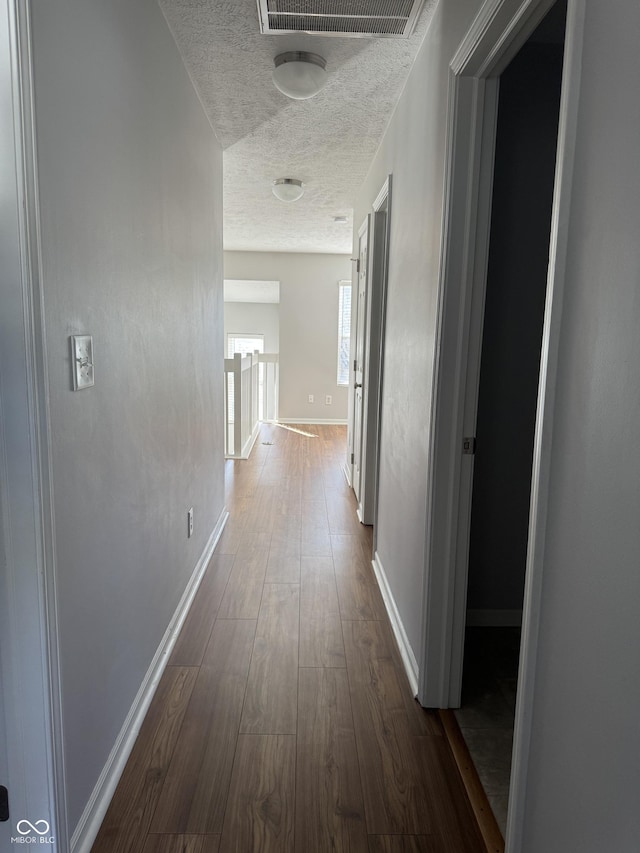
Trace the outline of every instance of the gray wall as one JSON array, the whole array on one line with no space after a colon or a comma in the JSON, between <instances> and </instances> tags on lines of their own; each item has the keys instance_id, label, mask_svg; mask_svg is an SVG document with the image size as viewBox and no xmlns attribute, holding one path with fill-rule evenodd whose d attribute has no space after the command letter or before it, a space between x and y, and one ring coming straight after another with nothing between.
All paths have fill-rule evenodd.
<instances>
[{"instance_id":1,"label":"gray wall","mask_svg":"<svg viewBox=\"0 0 640 853\"><path fill-rule=\"evenodd\" d=\"M224 302L224 334L225 358L227 354L227 335L235 333L258 334L264 334L264 342L265 352L277 353L279 349L279 304L268 303Z\"/></svg>"},{"instance_id":2,"label":"gray wall","mask_svg":"<svg viewBox=\"0 0 640 853\"><path fill-rule=\"evenodd\" d=\"M221 153L155 0L59 0L32 4L42 226L42 247L52 440L65 749L70 829L77 823L192 572L223 509ZM90 390L72 392L68 336L74 333L93 334L96 384ZM194 506L195 535L186 540L186 513Z\"/></svg>"},{"instance_id":3,"label":"gray wall","mask_svg":"<svg viewBox=\"0 0 640 853\"><path fill-rule=\"evenodd\" d=\"M337 386L338 305L338 281L351 279L350 256L324 254L241 252L225 252L225 279L280 280L280 387L278 415L281 419L296 420L347 420L347 388ZM325 405L325 395L332 395L333 403L329 406ZM309 394L314 394L314 404L309 404L307 400Z\"/></svg>"},{"instance_id":4,"label":"gray wall","mask_svg":"<svg viewBox=\"0 0 640 853\"><path fill-rule=\"evenodd\" d=\"M640 360L640 233L638 147L640 120L635 94L640 88L640 62L637 49L640 9L635 0L621 0L615 5L585 0L586 17L558 375L554 431L545 436L545 448L552 447L549 512L546 530L535 697L529 710L534 730L529 746L523 841L512 853L636 851L640 834L638 708L640 704L640 620L637 607L640 600L640 458L637 452L637 426L640 415L638 367ZM436 296L442 216L447 66L480 3L441 3L358 202L355 221L360 223L388 172L393 172L393 191L379 511L378 548L411 645L419 660L429 409L434 352Z\"/></svg>"},{"instance_id":5,"label":"gray wall","mask_svg":"<svg viewBox=\"0 0 640 853\"><path fill-rule=\"evenodd\" d=\"M468 608L478 610L522 610L529 521L530 488L543 320L545 303L562 63L562 46L526 44L501 76L492 208L492 218L484 322L474 466L469 561Z\"/></svg>"},{"instance_id":6,"label":"gray wall","mask_svg":"<svg viewBox=\"0 0 640 853\"><path fill-rule=\"evenodd\" d=\"M393 175L390 223L389 271L382 410L377 549L409 641L419 663L420 657L429 427L432 387L443 195L448 69L452 56L481 4L478 0L465 0L454 3L443 3L438 7L406 86L356 204L355 225L361 225L389 172Z\"/></svg>"},{"instance_id":7,"label":"gray wall","mask_svg":"<svg viewBox=\"0 0 640 853\"><path fill-rule=\"evenodd\" d=\"M587 0L565 287L559 347L555 421L547 440L552 446L541 608L541 627L525 815L523 853L614 850L626 853L637 850L640 833L640 731L637 720L640 703L640 617L640 458L637 451L637 431L640 414L640 226L638 150L640 115L634 96L640 89L640 60L637 47L640 30L640 6L633 0L607 4Z\"/></svg>"}]
</instances>

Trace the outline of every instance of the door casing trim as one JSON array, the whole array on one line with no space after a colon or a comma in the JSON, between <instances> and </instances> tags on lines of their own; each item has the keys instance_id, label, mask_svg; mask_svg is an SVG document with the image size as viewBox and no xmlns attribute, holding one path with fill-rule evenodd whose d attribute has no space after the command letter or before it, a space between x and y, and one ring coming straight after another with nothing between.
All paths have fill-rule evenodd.
<instances>
[{"instance_id":1,"label":"door casing trim","mask_svg":"<svg viewBox=\"0 0 640 853\"><path fill-rule=\"evenodd\" d=\"M450 64L444 200L431 423L432 440L428 468L424 598L418 697L424 706L447 708L459 702L466 595L466 560L460 559L468 545L468 521L472 457L462 457L462 440L477 389L480 356L477 329L484 302L498 84L499 76L553 4L553 0L486 0ZM522 637L506 846L507 851L521 850L535 683L552 433L554 417L558 343L561 319L580 79L585 0L568 0L567 18L546 299L534 449Z\"/></svg>"},{"instance_id":2,"label":"door casing trim","mask_svg":"<svg viewBox=\"0 0 640 853\"><path fill-rule=\"evenodd\" d=\"M22 749L22 771L16 770L23 778L13 779L12 817L23 795L31 808L38 802L49 814L19 815L48 821L58 849L68 850L68 840L56 586L56 559L48 380L44 312L33 73L31 4L17 0L6 0L11 58L15 180L18 201L16 219L22 298L22 317L11 311L8 320L10 327L21 325L22 347L13 349L5 363L20 364L24 384L2 388L3 441L1 449L3 524L7 540L7 610L20 629L12 632L9 669L10 688L5 694L5 708L21 729L19 747L14 740L12 749ZM25 409L26 429L21 439L14 430L3 430L12 407ZM22 454L28 461L20 477L6 477L9 455ZM29 515L29 525L25 525L25 513Z\"/></svg>"}]
</instances>

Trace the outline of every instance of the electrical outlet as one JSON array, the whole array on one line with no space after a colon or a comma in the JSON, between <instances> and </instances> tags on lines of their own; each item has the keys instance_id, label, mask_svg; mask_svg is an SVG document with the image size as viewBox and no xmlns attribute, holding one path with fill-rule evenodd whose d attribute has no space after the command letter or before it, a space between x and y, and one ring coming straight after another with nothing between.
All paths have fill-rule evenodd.
<instances>
[{"instance_id":1,"label":"electrical outlet","mask_svg":"<svg viewBox=\"0 0 640 853\"><path fill-rule=\"evenodd\" d=\"M72 335L70 339L71 341L71 354L73 370L73 390L77 391L94 385L93 342L91 335Z\"/></svg>"},{"instance_id":2,"label":"electrical outlet","mask_svg":"<svg viewBox=\"0 0 640 853\"><path fill-rule=\"evenodd\" d=\"M330 395L326 395L325 400L325 404L327 405L331 405L332 403L332 396Z\"/></svg>"},{"instance_id":3,"label":"electrical outlet","mask_svg":"<svg viewBox=\"0 0 640 853\"><path fill-rule=\"evenodd\" d=\"M308 397L308 403L314 403L314 396L313 394L309 394Z\"/></svg>"},{"instance_id":4,"label":"electrical outlet","mask_svg":"<svg viewBox=\"0 0 640 853\"><path fill-rule=\"evenodd\" d=\"M187 529L188 537L189 539L193 535L194 523L193 508L188 509L187 517L188 525Z\"/></svg>"}]
</instances>

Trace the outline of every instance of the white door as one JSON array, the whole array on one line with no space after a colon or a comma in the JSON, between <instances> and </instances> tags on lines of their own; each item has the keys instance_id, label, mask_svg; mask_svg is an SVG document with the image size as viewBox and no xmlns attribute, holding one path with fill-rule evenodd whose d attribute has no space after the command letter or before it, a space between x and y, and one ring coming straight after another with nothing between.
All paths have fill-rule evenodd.
<instances>
[{"instance_id":1,"label":"white door","mask_svg":"<svg viewBox=\"0 0 640 853\"><path fill-rule=\"evenodd\" d=\"M352 484L356 497L359 501L362 483L364 403L363 385L365 370L367 299L368 278L367 277L369 216L359 231L357 282L357 298L353 374L354 382L353 443L353 479Z\"/></svg>"},{"instance_id":2,"label":"white door","mask_svg":"<svg viewBox=\"0 0 640 853\"><path fill-rule=\"evenodd\" d=\"M56 643L49 643L45 604L53 600L53 585L50 570L53 552L48 499L49 435L44 425L46 405L40 301L35 220L35 160L30 143L34 138L30 91L31 36L26 4L15 0L5 0L0 13L0 149L3 158L0 173L0 255L3 259L0 280L1 325L0 348L0 592L0 784L8 789L10 820L0 820L0 851L24 849L10 839L36 840L39 849L67 851L66 835L56 820L56 781L62 781L61 765L54 760L54 745L61 744L60 729L55 730L51 719L60 707L58 691L54 688ZM45 823L56 839L55 845L40 846L40 831L31 835L24 820L41 830ZM63 788L60 784L59 813L62 821L65 810ZM24 835L16 828L20 825L27 830Z\"/></svg>"}]
</instances>

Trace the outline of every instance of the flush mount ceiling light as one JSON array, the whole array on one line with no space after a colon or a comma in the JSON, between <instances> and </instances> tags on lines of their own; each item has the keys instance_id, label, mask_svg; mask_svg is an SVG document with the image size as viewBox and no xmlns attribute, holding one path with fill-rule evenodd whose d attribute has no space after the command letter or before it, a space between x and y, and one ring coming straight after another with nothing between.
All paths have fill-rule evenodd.
<instances>
[{"instance_id":1,"label":"flush mount ceiling light","mask_svg":"<svg viewBox=\"0 0 640 853\"><path fill-rule=\"evenodd\" d=\"M348 222L348 217L343 215L333 216L334 223L339 224L347 224Z\"/></svg>"},{"instance_id":2,"label":"flush mount ceiling light","mask_svg":"<svg viewBox=\"0 0 640 853\"><path fill-rule=\"evenodd\" d=\"M274 195L280 200L286 202L292 202L301 198L304 192L302 181L290 178L283 178L274 180L272 190Z\"/></svg>"},{"instance_id":3,"label":"flush mount ceiling light","mask_svg":"<svg viewBox=\"0 0 640 853\"><path fill-rule=\"evenodd\" d=\"M327 81L326 62L321 56L312 53L296 51L291 51L275 56L275 68L273 72L273 82L277 89L290 98L298 100L310 98L317 94Z\"/></svg>"}]
</instances>

